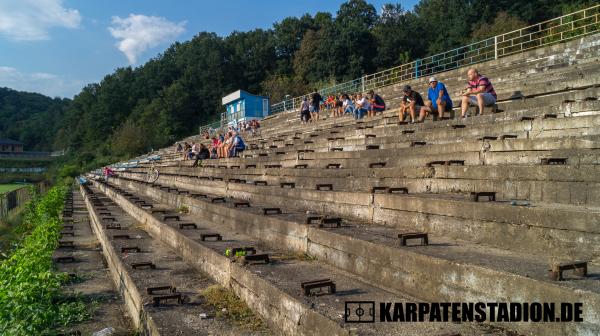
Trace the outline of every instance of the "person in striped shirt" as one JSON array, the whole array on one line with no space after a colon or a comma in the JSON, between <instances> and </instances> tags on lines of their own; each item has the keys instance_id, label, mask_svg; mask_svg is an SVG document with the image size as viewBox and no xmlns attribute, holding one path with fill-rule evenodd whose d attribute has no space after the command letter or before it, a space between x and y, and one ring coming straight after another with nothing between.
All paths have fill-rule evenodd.
<instances>
[{"instance_id":1,"label":"person in striped shirt","mask_svg":"<svg viewBox=\"0 0 600 336\"><path fill-rule=\"evenodd\" d=\"M480 75L477 69L471 68L467 71L468 83L466 90L462 93L461 116L462 118L466 118L466 113L469 106L472 105L479 107L479 114L483 114L483 107L488 106L495 105L497 97L492 84L487 77Z\"/></svg>"}]
</instances>

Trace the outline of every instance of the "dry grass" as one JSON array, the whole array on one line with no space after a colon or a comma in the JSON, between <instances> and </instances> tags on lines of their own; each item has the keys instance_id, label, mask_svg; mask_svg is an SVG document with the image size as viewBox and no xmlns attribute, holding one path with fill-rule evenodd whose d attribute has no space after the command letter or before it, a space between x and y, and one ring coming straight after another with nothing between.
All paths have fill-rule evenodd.
<instances>
[{"instance_id":1,"label":"dry grass","mask_svg":"<svg viewBox=\"0 0 600 336\"><path fill-rule=\"evenodd\" d=\"M217 317L224 317L231 320L241 327L247 329L254 331L266 330L266 328L263 321L255 315L241 299L239 299L231 289L227 289L219 285L212 285L201 291L201 294L209 305L215 307ZM222 311L224 307L226 311Z\"/></svg>"}]
</instances>

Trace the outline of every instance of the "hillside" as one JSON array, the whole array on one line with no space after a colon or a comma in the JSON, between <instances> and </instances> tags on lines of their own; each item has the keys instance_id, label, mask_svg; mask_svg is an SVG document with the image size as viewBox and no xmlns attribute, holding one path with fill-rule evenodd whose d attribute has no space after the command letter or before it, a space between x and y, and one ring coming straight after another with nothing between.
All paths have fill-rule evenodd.
<instances>
[{"instance_id":1,"label":"hillside","mask_svg":"<svg viewBox=\"0 0 600 336\"><path fill-rule=\"evenodd\" d=\"M6 88L0 88L0 138L8 138L20 141L26 144L25 150L47 151L53 149L53 142L57 132L63 122L66 109L70 102L68 99L52 98L36 93L21 92Z\"/></svg>"},{"instance_id":2,"label":"hillside","mask_svg":"<svg viewBox=\"0 0 600 336\"><path fill-rule=\"evenodd\" d=\"M72 100L47 98L40 95L4 90L2 96L0 136L25 141L27 149L68 149L69 161L83 168L89 168L145 152L197 132L198 126L217 119L221 110L220 97L238 89L269 95L274 103L287 94L298 95L329 84L351 79L491 35L559 15L564 12L585 6L593 1L518 1L475 2L460 0L422 0L411 12L397 5L385 5L379 14L373 6L362 0L351 0L341 5L336 14L318 12L313 16L289 17L273 24L273 29L231 33L225 37L202 31L189 41L177 42L142 66L119 68L96 83L88 84Z\"/></svg>"}]
</instances>

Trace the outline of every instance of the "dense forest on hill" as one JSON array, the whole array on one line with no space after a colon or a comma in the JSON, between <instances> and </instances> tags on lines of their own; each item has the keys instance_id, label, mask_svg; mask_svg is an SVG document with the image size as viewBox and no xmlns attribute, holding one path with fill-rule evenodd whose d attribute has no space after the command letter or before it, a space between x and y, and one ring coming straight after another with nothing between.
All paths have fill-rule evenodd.
<instances>
[{"instance_id":1,"label":"dense forest on hill","mask_svg":"<svg viewBox=\"0 0 600 336\"><path fill-rule=\"evenodd\" d=\"M285 18L268 30L258 29L246 32L234 32L224 38L208 32L200 32L190 41L176 43L146 63L136 68L126 67L117 69L97 83L89 84L72 99L53 99L33 94L0 89L0 138L7 137L23 141L30 150L68 149L68 160L84 169L95 167L166 145L197 131L199 125L215 120L222 109L219 102L222 96L238 89L271 96L272 102L278 102L286 93L295 96L323 86L351 79L473 41L589 6L596 1L548 0L421 0L413 10L409 11L396 4L385 5L380 12L363 0L351 0L341 5L336 14L322 13Z\"/></svg>"},{"instance_id":2,"label":"dense forest on hill","mask_svg":"<svg viewBox=\"0 0 600 336\"><path fill-rule=\"evenodd\" d=\"M63 118L70 102L68 99L52 98L36 93L21 92L6 88L0 88L0 138L6 138L19 140L26 144L26 150L33 151L41 151L50 150L53 146L53 142L58 131L61 126Z\"/></svg>"}]
</instances>

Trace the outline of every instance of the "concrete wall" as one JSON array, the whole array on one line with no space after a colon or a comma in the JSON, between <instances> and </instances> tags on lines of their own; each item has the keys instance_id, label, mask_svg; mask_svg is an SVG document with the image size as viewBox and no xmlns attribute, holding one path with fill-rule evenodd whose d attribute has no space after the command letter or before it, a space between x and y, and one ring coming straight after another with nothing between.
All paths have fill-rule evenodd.
<instances>
[{"instance_id":1,"label":"concrete wall","mask_svg":"<svg viewBox=\"0 0 600 336\"><path fill-rule=\"evenodd\" d=\"M0 219L5 218L11 216L15 214L22 209L23 205L30 200L31 196L29 192L29 188L27 186L23 186L23 187L13 191L0 195Z\"/></svg>"}]
</instances>

